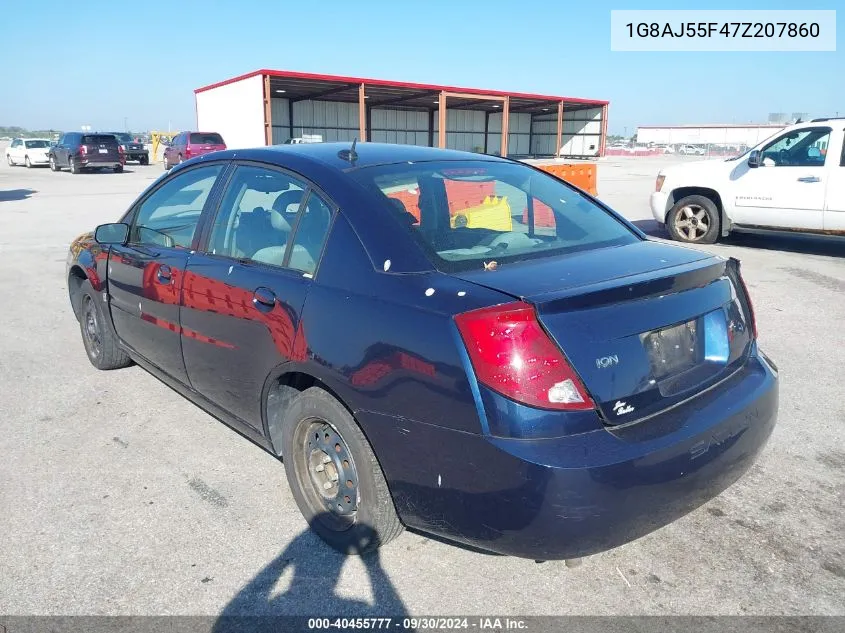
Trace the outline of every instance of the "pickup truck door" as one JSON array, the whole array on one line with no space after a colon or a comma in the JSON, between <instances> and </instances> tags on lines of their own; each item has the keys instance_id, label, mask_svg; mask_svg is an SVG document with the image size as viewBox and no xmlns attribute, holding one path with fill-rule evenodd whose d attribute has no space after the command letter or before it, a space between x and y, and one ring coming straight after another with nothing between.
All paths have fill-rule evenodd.
<instances>
[{"instance_id":1,"label":"pickup truck door","mask_svg":"<svg viewBox=\"0 0 845 633\"><path fill-rule=\"evenodd\" d=\"M752 169L745 160L741 161L731 174L733 198L728 202L733 209L729 214L733 223L740 225L791 229L822 230L826 188L830 172L826 167L826 161L834 160L827 152L832 130L828 127L814 127L790 131L779 136L761 149L763 165Z\"/></svg>"},{"instance_id":2,"label":"pickup truck door","mask_svg":"<svg viewBox=\"0 0 845 633\"><path fill-rule=\"evenodd\" d=\"M108 269L108 288L112 318L117 335L139 355L172 377L187 384L181 344L180 303L183 281L202 213L212 198L210 194L225 164L217 163L198 166L164 179L136 205L131 214L128 244L111 247Z\"/></svg>"},{"instance_id":3,"label":"pickup truck door","mask_svg":"<svg viewBox=\"0 0 845 633\"><path fill-rule=\"evenodd\" d=\"M845 130L838 130L839 150L837 152L836 143L832 143L831 152L831 160L827 163L828 174L826 200L826 206L824 214L824 230L845 233Z\"/></svg>"}]
</instances>

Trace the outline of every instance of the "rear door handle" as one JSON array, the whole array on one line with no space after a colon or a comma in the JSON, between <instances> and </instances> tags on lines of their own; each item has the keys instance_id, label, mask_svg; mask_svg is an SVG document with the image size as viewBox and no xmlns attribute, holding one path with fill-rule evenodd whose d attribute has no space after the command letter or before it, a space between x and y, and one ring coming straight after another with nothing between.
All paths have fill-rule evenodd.
<instances>
[{"instance_id":1,"label":"rear door handle","mask_svg":"<svg viewBox=\"0 0 845 633\"><path fill-rule=\"evenodd\" d=\"M809 183L813 183L821 181L820 180L820 178L813 176L805 176L807 177L802 177L798 178L799 183L800 182Z\"/></svg>"},{"instance_id":2,"label":"rear door handle","mask_svg":"<svg viewBox=\"0 0 845 633\"><path fill-rule=\"evenodd\" d=\"M159 266L157 273L157 278L159 282L165 284L169 284L172 280L172 272L170 266L163 264Z\"/></svg>"},{"instance_id":3,"label":"rear door handle","mask_svg":"<svg viewBox=\"0 0 845 633\"><path fill-rule=\"evenodd\" d=\"M274 308L276 303L276 296L271 289L260 287L254 291L253 301L257 308L262 309Z\"/></svg>"}]
</instances>

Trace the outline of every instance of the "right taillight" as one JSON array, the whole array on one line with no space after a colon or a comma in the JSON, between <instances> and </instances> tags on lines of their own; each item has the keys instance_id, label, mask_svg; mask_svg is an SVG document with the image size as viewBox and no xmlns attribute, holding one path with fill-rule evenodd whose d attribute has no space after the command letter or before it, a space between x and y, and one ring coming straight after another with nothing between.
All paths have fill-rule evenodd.
<instances>
[{"instance_id":1,"label":"right taillight","mask_svg":"<svg viewBox=\"0 0 845 633\"><path fill-rule=\"evenodd\" d=\"M523 302L515 302L471 311L457 315L455 320L467 350L478 381L497 392L519 402L536 407L561 410L593 410L594 405L581 381L560 350L539 324L533 307Z\"/></svg>"}]
</instances>

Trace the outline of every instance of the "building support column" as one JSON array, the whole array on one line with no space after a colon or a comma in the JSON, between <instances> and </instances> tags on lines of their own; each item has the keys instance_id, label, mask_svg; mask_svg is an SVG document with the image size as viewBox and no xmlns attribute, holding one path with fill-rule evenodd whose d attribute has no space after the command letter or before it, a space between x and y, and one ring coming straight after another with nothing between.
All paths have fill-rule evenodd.
<instances>
[{"instance_id":1,"label":"building support column","mask_svg":"<svg viewBox=\"0 0 845 633\"><path fill-rule=\"evenodd\" d=\"M444 91L441 91L439 96L438 113L438 123L439 127L438 132L438 148L446 148L446 95Z\"/></svg>"},{"instance_id":2,"label":"building support column","mask_svg":"<svg viewBox=\"0 0 845 633\"><path fill-rule=\"evenodd\" d=\"M509 97L505 96L503 101L502 108L502 134L500 150L500 154L502 157L506 157L508 153L509 137Z\"/></svg>"},{"instance_id":3,"label":"building support column","mask_svg":"<svg viewBox=\"0 0 845 633\"><path fill-rule=\"evenodd\" d=\"M601 135L600 140L599 155L604 158L606 149L606 143L608 124L608 116L609 104L602 105L602 112Z\"/></svg>"},{"instance_id":4,"label":"building support column","mask_svg":"<svg viewBox=\"0 0 845 633\"><path fill-rule=\"evenodd\" d=\"M489 126L489 122L490 112L485 110L484 136L483 153L486 154L488 153L488 142Z\"/></svg>"},{"instance_id":5,"label":"building support column","mask_svg":"<svg viewBox=\"0 0 845 633\"><path fill-rule=\"evenodd\" d=\"M358 94L359 114L359 140L363 142L367 142L367 129L366 122L367 118L366 115L365 86L362 82L359 86Z\"/></svg>"},{"instance_id":6,"label":"building support column","mask_svg":"<svg viewBox=\"0 0 845 633\"><path fill-rule=\"evenodd\" d=\"M563 103L562 101L558 103L557 114L557 128L556 135L555 156L556 158L560 156L562 145L563 119Z\"/></svg>"},{"instance_id":7,"label":"building support column","mask_svg":"<svg viewBox=\"0 0 845 633\"><path fill-rule=\"evenodd\" d=\"M271 93L270 84L270 79L269 75L263 75L264 115L264 127L265 145L269 146L273 144L272 109Z\"/></svg>"},{"instance_id":8,"label":"building support column","mask_svg":"<svg viewBox=\"0 0 845 633\"><path fill-rule=\"evenodd\" d=\"M434 147L434 110L429 108L428 113L428 128L427 143L429 147Z\"/></svg>"}]
</instances>

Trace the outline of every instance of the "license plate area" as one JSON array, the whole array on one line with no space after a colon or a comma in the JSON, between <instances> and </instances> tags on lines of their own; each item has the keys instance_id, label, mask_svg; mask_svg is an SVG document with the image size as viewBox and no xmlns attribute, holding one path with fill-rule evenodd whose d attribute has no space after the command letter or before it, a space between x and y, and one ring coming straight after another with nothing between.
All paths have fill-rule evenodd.
<instances>
[{"instance_id":1,"label":"license plate area","mask_svg":"<svg viewBox=\"0 0 845 633\"><path fill-rule=\"evenodd\" d=\"M106 154L108 153L108 149L104 148L101 148L98 150L100 154Z\"/></svg>"},{"instance_id":2,"label":"license plate area","mask_svg":"<svg viewBox=\"0 0 845 633\"><path fill-rule=\"evenodd\" d=\"M651 377L658 381L691 368L700 362L702 358L701 343L699 333L698 318L680 324L642 334L641 339L648 356L651 369Z\"/></svg>"}]
</instances>

